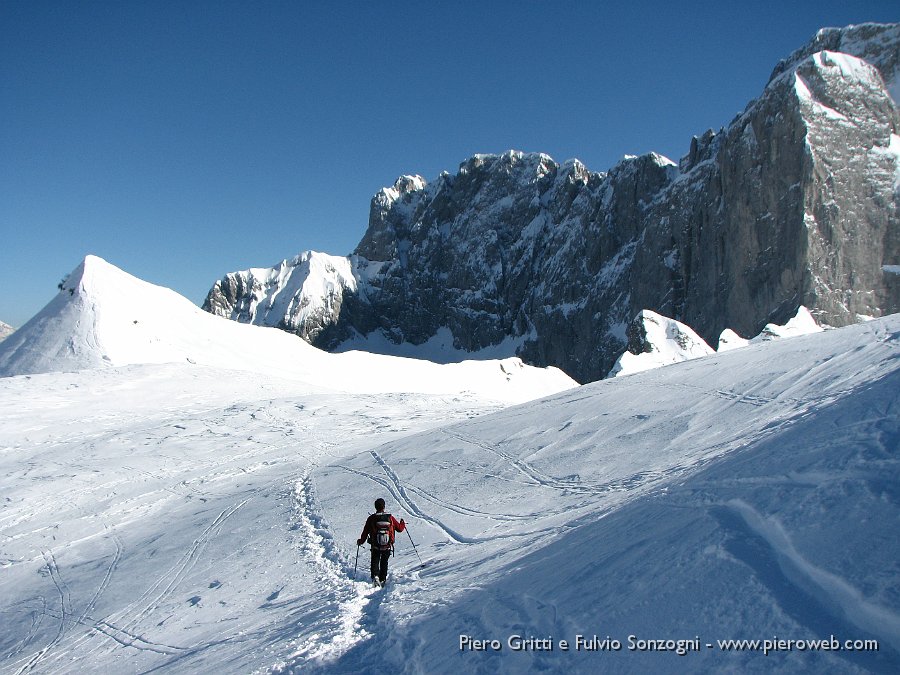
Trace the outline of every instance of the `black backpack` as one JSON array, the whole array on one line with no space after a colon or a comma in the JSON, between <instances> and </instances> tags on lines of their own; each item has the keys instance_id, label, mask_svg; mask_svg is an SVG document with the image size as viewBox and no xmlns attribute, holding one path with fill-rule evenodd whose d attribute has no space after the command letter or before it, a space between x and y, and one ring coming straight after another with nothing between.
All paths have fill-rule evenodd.
<instances>
[{"instance_id":1,"label":"black backpack","mask_svg":"<svg viewBox=\"0 0 900 675\"><path fill-rule=\"evenodd\" d=\"M372 532L370 536L370 543L373 549L382 550L391 550L393 546L394 532L391 515L386 513L375 514L372 526Z\"/></svg>"}]
</instances>

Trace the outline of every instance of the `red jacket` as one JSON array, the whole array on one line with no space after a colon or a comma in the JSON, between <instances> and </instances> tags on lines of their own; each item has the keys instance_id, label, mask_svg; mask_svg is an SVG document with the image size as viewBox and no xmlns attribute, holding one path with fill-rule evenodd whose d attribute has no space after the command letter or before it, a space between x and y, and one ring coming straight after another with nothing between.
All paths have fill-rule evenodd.
<instances>
[{"instance_id":1,"label":"red jacket","mask_svg":"<svg viewBox=\"0 0 900 675\"><path fill-rule=\"evenodd\" d=\"M374 519L378 516L384 515L383 511L371 515L368 517L361 535L358 541L358 545L362 545L367 539L369 535L374 533ZM394 532L403 532L405 529L405 522L402 518L399 522L391 514L390 519L391 527L389 531L392 545L394 541Z\"/></svg>"}]
</instances>

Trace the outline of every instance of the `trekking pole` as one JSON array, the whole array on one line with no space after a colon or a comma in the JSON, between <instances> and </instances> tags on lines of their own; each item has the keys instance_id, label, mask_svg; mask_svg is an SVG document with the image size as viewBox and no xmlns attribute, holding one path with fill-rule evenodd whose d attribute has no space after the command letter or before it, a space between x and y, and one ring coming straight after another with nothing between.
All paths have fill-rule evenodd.
<instances>
[{"instance_id":1,"label":"trekking pole","mask_svg":"<svg viewBox=\"0 0 900 675\"><path fill-rule=\"evenodd\" d=\"M406 530L412 545L421 565L424 565L419 555L408 528L406 528Z\"/></svg>"},{"instance_id":2,"label":"trekking pole","mask_svg":"<svg viewBox=\"0 0 900 675\"><path fill-rule=\"evenodd\" d=\"M356 579L357 570L358 562L358 558L360 545L358 543L356 557L356 561L354 567L354 572L353 576L354 582Z\"/></svg>"}]
</instances>

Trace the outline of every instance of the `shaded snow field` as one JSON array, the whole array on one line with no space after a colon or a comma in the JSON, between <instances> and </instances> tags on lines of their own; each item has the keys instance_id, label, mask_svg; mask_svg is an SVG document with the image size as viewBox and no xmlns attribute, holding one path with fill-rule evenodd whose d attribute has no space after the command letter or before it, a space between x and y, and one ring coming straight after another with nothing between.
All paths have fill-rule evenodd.
<instances>
[{"instance_id":1,"label":"shaded snow field","mask_svg":"<svg viewBox=\"0 0 900 675\"><path fill-rule=\"evenodd\" d=\"M343 393L289 379L186 363L131 366L0 379L0 668L4 672L527 672L652 672L721 671L896 672L900 666L899 414L900 316L843 329L775 341L569 390L538 401L507 408L473 394ZM388 588L374 592L365 581L369 553L363 549L354 581L355 542L373 500L380 495L407 522L419 556L401 533ZM721 651L718 639L828 639L846 640L878 640L879 651ZM686 653L629 651L628 635L641 639L696 639L701 649ZM620 651L574 651L576 635L621 641ZM553 651L514 651L506 641L514 634L552 642ZM501 642L501 650L460 650L460 636Z\"/></svg>"},{"instance_id":2,"label":"shaded snow field","mask_svg":"<svg viewBox=\"0 0 900 675\"><path fill-rule=\"evenodd\" d=\"M400 540L395 564L399 577L386 602L363 614L361 629L380 638L361 642L322 669L326 672L397 670L401 672L607 672L762 671L895 672L900 664L898 521L900 502L897 450L900 445L900 316L869 324L763 344L584 387L532 403L368 449L351 458L319 467L311 474L319 494L317 508L352 548L356 522L346 494L387 494L396 514L405 516L424 560L436 562L422 569L406 541ZM718 639L776 639L877 640L879 652L721 650ZM638 640L695 640L701 647L680 657L673 652L629 650L628 635ZM621 651L574 651L576 636L621 641ZM515 651L507 641L514 634L556 646L553 651ZM460 636L499 641L501 648L475 651L460 647ZM286 667L310 665L300 656ZM570 652L561 651L559 640L569 640Z\"/></svg>"}]
</instances>

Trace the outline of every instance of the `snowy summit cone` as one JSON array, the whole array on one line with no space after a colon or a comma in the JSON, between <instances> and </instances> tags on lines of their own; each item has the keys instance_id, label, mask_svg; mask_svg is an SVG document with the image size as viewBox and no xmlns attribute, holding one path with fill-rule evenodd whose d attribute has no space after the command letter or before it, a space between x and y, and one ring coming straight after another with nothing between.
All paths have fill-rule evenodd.
<instances>
[{"instance_id":1,"label":"snowy summit cone","mask_svg":"<svg viewBox=\"0 0 900 675\"><path fill-rule=\"evenodd\" d=\"M212 317L172 290L143 281L96 256L89 255L61 282L57 296L9 339L0 344L0 375L7 375L88 369L140 363L203 362L210 363L230 359L237 361L237 353L218 353L209 346L223 340L214 336L214 329L209 322Z\"/></svg>"},{"instance_id":2,"label":"snowy summit cone","mask_svg":"<svg viewBox=\"0 0 900 675\"><path fill-rule=\"evenodd\" d=\"M0 374L5 375L94 368L110 364L100 337L96 302L98 291L104 286L102 278L128 276L99 257L88 255L60 284L57 296L0 346Z\"/></svg>"},{"instance_id":3,"label":"snowy summit cone","mask_svg":"<svg viewBox=\"0 0 900 675\"><path fill-rule=\"evenodd\" d=\"M620 376L713 354L714 350L689 327L675 320L667 318L649 310L642 310L627 329L628 349L617 360L610 373L611 377Z\"/></svg>"}]
</instances>

